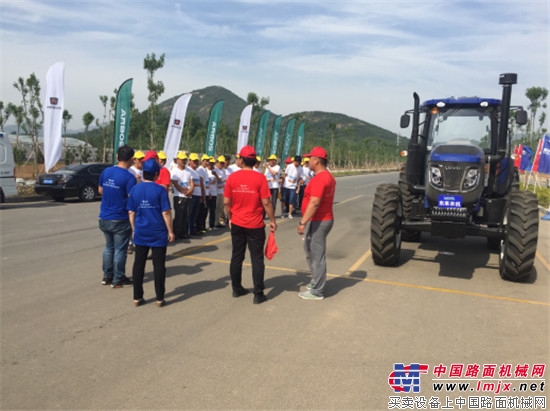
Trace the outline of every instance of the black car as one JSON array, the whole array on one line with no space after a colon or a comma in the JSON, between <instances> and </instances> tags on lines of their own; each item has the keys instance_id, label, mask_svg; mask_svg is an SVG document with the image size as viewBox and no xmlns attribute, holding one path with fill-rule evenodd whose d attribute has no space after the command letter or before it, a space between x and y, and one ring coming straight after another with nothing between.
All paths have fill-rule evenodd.
<instances>
[{"instance_id":1,"label":"black car","mask_svg":"<svg viewBox=\"0 0 550 411\"><path fill-rule=\"evenodd\" d=\"M51 196L55 201L62 201L68 197L77 197L82 201L88 202L94 200L98 195L98 183L100 175L103 170L113 165L106 163L86 163L82 164L72 164L62 168L52 173L39 175L35 186L35 190L38 194Z\"/></svg>"}]
</instances>

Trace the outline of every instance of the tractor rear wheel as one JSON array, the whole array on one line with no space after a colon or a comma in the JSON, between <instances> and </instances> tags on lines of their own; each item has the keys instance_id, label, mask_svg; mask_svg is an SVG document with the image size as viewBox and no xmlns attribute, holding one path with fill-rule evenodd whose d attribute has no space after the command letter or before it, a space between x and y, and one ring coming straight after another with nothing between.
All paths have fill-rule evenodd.
<instances>
[{"instance_id":1,"label":"tractor rear wheel","mask_svg":"<svg viewBox=\"0 0 550 411\"><path fill-rule=\"evenodd\" d=\"M406 177L405 169L403 166L400 171L398 184L401 198L401 202L403 218L406 218L410 217L412 210L412 202L414 198L414 194L410 190ZM401 240L409 242L416 242L420 241L421 236L421 232L417 232L408 230L401 230Z\"/></svg>"},{"instance_id":2,"label":"tractor rear wheel","mask_svg":"<svg viewBox=\"0 0 550 411\"><path fill-rule=\"evenodd\" d=\"M397 265L399 259L401 246L400 221L401 208L399 192L399 187L394 184L382 184L377 187L373 204L371 220L371 249L374 263L378 265L387 266Z\"/></svg>"},{"instance_id":3,"label":"tractor rear wheel","mask_svg":"<svg viewBox=\"0 0 550 411\"><path fill-rule=\"evenodd\" d=\"M507 207L504 219L505 235L501 245L499 256L499 271L502 278L507 280L518 281L523 279L529 276L533 267L537 248L538 234L538 204L536 194L523 190L518 191L512 191L509 196Z\"/></svg>"}]
</instances>

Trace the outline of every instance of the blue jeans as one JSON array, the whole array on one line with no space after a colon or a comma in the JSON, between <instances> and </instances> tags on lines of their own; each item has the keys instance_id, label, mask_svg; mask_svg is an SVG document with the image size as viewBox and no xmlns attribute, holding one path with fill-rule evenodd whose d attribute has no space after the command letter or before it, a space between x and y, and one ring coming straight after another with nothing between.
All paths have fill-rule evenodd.
<instances>
[{"instance_id":1,"label":"blue jeans","mask_svg":"<svg viewBox=\"0 0 550 411\"><path fill-rule=\"evenodd\" d=\"M127 250L132 231L129 220L105 220L99 219L99 228L104 234L106 241L106 245L103 254L103 272L104 278L111 278L114 284L120 282L125 276L125 270L127 254Z\"/></svg>"}]
</instances>

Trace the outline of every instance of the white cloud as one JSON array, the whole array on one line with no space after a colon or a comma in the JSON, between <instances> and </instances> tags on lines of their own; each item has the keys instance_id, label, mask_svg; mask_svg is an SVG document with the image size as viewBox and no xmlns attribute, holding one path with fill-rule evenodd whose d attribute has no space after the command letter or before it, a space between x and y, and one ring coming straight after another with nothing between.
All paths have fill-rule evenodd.
<instances>
[{"instance_id":1,"label":"white cloud","mask_svg":"<svg viewBox=\"0 0 550 411\"><path fill-rule=\"evenodd\" d=\"M84 112L100 113L101 107L98 95L109 94L127 78L134 77L134 93L139 110L147 107L146 76L142 61L147 53L166 54L166 64L156 75L167 87L162 99L210 85L220 85L245 98L249 90L271 98L269 108L278 114L315 110L342 112L392 130L396 129L400 114L412 104L411 93L417 91L425 98L455 95L482 95L499 98L498 73L511 71L519 74L519 83L513 94L513 103L528 104L523 91L529 86L549 87L549 22L547 1L321 1L142 1L104 0L84 2L20 0L1 2L2 29L1 46L2 74L0 100L18 103L19 97L11 85L19 76L27 77L33 71L42 80L49 66L57 61L65 61L66 107L73 115L73 127L79 127Z\"/></svg>"}]
</instances>

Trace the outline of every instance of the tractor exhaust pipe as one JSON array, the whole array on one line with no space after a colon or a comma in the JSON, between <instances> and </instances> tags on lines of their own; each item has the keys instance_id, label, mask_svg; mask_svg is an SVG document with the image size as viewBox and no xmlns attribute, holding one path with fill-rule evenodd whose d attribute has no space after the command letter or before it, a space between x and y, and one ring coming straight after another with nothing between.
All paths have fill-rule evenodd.
<instances>
[{"instance_id":1,"label":"tractor exhaust pipe","mask_svg":"<svg viewBox=\"0 0 550 411\"><path fill-rule=\"evenodd\" d=\"M508 136L508 126L511 102L512 85L517 83L517 73L505 73L500 75L499 80L499 84L503 86L503 91L501 105L501 115L498 139L498 153L504 156L506 151Z\"/></svg>"}]
</instances>

